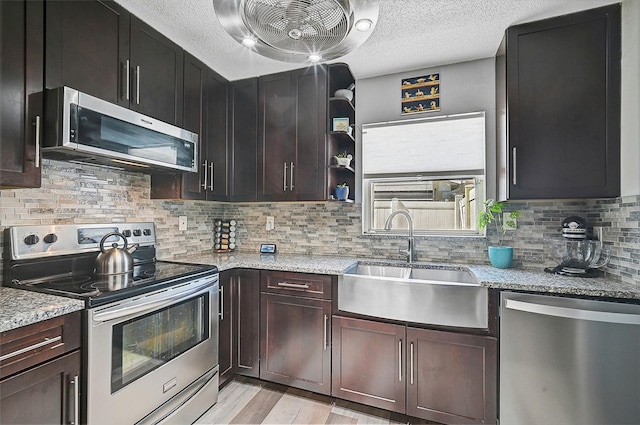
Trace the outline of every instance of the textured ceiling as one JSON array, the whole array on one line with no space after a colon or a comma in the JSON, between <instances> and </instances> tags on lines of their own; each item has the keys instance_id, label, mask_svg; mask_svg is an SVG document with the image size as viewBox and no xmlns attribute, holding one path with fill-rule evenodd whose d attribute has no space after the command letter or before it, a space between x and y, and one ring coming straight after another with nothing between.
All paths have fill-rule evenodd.
<instances>
[{"instance_id":1,"label":"textured ceiling","mask_svg":"<svg viewBox=\"0 0 640 425\"><path fill-rule=\"evenodd\" d=\"M357 50L334 61L348 63L357 79L432 67L490 57L495 54L506 28L511 25L550 17L619 2L619 0L379 0L380 10L378 23L371 37ZM237 43L223 31L214 13L212 0L115 0L128 10L167 36L227 79L234 80L298 68L303 65L280 62L257 55Z\"/></svg>"}]
</instances>

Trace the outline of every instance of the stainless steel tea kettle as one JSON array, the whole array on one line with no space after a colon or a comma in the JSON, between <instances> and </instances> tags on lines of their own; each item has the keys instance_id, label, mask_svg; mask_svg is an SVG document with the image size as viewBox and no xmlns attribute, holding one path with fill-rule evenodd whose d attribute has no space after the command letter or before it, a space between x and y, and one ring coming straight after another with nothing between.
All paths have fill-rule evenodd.
<instances>
[{"instance_id":1,"label":"stainless steel tea kettle","mask_svg":"<svg viewBox=\"0 0 640 425\"><path fill-rule=\"evenodd\" d=\"M133 271L133 256L130 254L137 249L138 244L134 244L129 247L127 239L124 235L118 232L112 232L103 236L100 242L100 252L95 261L95 274L100 275L117 275L129 273ZM119 248L116 242L112 243L112 248L105 250L104 245L105 241L112 236L118 236L123 239L124 243L123 248Z\"/></svg>"}]
</instances>

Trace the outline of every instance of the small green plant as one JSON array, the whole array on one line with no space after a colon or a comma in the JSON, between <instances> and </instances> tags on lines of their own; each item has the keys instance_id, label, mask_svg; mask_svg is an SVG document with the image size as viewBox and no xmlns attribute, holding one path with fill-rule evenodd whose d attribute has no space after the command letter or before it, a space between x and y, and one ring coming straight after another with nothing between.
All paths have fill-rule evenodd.
<instances>
[{"instance_id":1,"label":"small green plant","mask_svg":"<svg viewBox=\"0 0 640 425\"><path fill-rule=\"evenodd\" d=\"M339 184L335 187L340 188L344 188L348 187L348 185L346 182L342 184Z\"/></svg>"},{"instance_id":2,"label":"small green plant","mask_svg":"<svg viewBox=\"0 0 640 425\"><path fill-rule=\"evenodd\" d=\"M496 232L499 238L499 245L503 245L503 237L507 230L504 226L504 224L510 227L515 227L515 222L513 221L523 214L519 211L511 211L509 214L509 219L503 224L503 209L506 203L502 202L498 202L493 199L487 199L484 203L484 210L480 210L478 213L478 226L481 230L488 226L489 224L494 223L496 227Z\"/></svg>"},{"instance_id":3,"label":"small green plant","mask_svg":"<svg viewBox=\"0 0 640 425\"><path fill-rule=\"evenodd\" d=\"M338 158L347 158L349 154L346 151L342 153L338 153L337 155L334 155Z\"/></svg>"}]
</instances>

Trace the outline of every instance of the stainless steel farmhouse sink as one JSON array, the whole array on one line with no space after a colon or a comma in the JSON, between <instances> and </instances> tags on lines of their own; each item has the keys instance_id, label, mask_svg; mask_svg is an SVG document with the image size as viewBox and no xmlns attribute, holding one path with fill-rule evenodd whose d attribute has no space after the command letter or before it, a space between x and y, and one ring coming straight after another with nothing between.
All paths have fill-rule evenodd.
<instances>
[{"instance_id":1,"label":"stainless steel farmhouse sink","mask_svg":"<svg viewBox=\"0 0 640 425\"><path fill-rule=\"evenodd\" d=\"M467 328L488 328L488 289L480 286L478 281L469 270L462 268L431 268L395 266L368 264L358 264L345 272L339 279L338 290L338 309L342 311L389 319L418 323Z\"/></svg>"}]
</instances>

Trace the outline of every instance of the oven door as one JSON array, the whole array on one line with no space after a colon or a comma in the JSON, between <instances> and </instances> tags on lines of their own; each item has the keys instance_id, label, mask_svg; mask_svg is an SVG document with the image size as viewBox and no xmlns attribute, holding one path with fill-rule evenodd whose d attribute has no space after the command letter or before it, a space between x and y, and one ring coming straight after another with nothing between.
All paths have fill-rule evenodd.
<instances>
[{"instance_id":1,"label":"oven door","mask_svg":"<svg viewBox=\"0 0 640 425\"><path fill-rule=\"evenodd\" d=\"M195 421L217 399L218 329L218 274L177 284L162 290L130 298L88 311L87 344L87 401L86 418L88 424L138 423L155 423L170 416L188 417ZM198 396L204 392L208 393L206 397ZM192 403L192 399L200 400Z\"/></svg>"}]
</instances>

